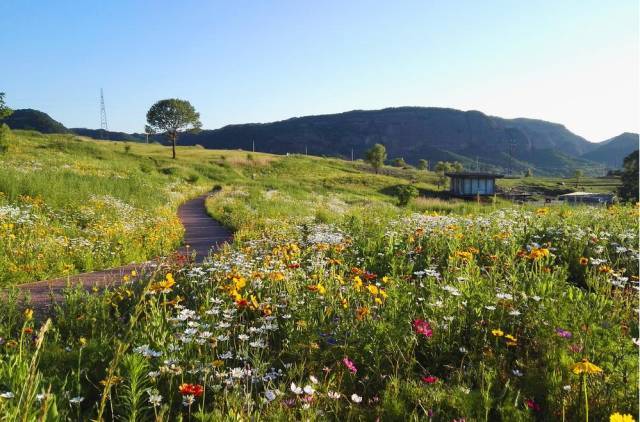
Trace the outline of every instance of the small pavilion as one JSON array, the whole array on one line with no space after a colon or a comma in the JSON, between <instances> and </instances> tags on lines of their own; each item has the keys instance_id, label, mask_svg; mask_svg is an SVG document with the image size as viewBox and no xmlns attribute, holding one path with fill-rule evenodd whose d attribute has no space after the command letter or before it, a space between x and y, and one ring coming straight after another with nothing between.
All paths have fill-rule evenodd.
<instances>
[{"instance_id":1,"label":"small pavilion","mask_svg":"<svg viewBox=\"0 0 640 422\"><path fill-rule=\"evenodd\" d=\"M451 173L446 173L446 176L450 177L450 191L452 195L462 197L470 197L492 195L496 194L496 179L505 177L503 175L484 172L455 172Z\"/></svg>"}]
</instances>

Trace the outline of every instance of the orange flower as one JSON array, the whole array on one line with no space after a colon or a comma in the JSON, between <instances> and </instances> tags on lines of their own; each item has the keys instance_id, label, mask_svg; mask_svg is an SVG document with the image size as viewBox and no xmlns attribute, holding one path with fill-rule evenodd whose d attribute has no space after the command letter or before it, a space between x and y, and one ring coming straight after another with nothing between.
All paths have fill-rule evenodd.
<instances>
[{"instance_id":1,"label":"orange flower","mask_svg":"<svg viewBox=\"0 0 640 422\"><path fill-rule=\"evenodd\" d=\"M200 397L203 393L204 392L204 388L200 385L196 384L190 384L184 383L179 386L179 391L181 395L191 395L196 397Z\"/></svg>"},{"instance_id":2,"label":"orange flower","mask_svg":"<svg viewBox=\"0 0 640 422\"><path fill-rule=\"evenodd\" d=\"M601 273L608 273L612 272L612 268L606 265L602 265L598 267L598 271Z\"/></svg>"},{"instance_id":3,"label":"orange flower","mask_svg":"<svg viewBox=\"0 0 640 422\"><path fill-rule=\"evenodd\" d=\"M359 320L361 320L365 318L369 313L369 309L366 307L359 307L356 311L356 318Z\"/></svg>"},{"instance_id":4,"label":"orange flower","mask_svg":"<svg viewBox=\"0 0 640 422\"><path fill-rule=\"evenodd\" d=\"M580 257L579 260L580 265L585 266L588 264L589 260L588 258L584 257Z\"/></svg>"}]
</instances>

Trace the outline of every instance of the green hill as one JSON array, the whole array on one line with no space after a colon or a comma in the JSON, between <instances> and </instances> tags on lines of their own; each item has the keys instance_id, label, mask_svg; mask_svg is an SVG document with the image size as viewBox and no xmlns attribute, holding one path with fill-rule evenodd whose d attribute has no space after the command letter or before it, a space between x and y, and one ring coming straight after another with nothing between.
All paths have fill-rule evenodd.
<instances>
[{"instance_id":1,"label":"green hill","mask_svg":"<svg viewBox=\"0 0 640 422\"><path fill-rule=\"evenodd\" d=\"M43 133L69 133L68 129L61 123L55 120L45 113L34 109L17 109L10 116L0 121L0 123L6 123L11 129L34 130Z\"/></svg>"}]
</instances>

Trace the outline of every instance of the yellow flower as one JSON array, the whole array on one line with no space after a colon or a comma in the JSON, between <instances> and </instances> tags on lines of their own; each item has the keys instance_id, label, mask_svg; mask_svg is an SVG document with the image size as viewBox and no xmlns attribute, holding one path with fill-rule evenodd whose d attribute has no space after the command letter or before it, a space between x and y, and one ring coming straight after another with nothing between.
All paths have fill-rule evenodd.
<instances>
[{"instance_id":1,"label":"yellow flower","mask_svg":"<svg viewBox=\"0 0 640 422\"><path fill-rule=\"evenodd\" d=\"M137 276L137 272L136 270L132 270L130 274L131 274L132 278L133 277Z\"/></svg>"},{"instance_id":2,"label":"yellow flower","mask_svg":"<svg viewBox=\"0 0 640 422\"><path fill-rule=\"evenodd\" d=\"M382 279L382 282L386 284L386 282L387 284L390 280L388 276L384 276Z\"/></svg>"},{"instance_id":3,"label":"yellow flower","mask_svg":"<svg viewBox=\"0 0 640 422\"><path fill-rule=\"evenodd\" d=\"M169 293L174 285L175 285L175 281L171 273L165 275L165 279L159 282L154 283L150 286L150 290L153 292Z\"/></svg>"},{"instance_id":4,"label":"yellow flower","mask_svg":"<svg viewBox=\"0 0 640 422\"><path fill-rule=\"evenodd\" d=\"M213 366L217 368L222 366L224 365L224 361L217 359L219 360L214 360L212 363Z\"/></svg>"},{"instance_id":5,"label":"yellow flower","mask_svg":"<svg viewBox=\"0 0 640 422\"><path fill-rule=\"evenodd\" d=\"M388 295L385 290L380 289L379 292L380 296L384 299L385 299L389 296Z\"/></svg>"},{"instance_id":6,"label":"yellow flower","mask_svg":"<svg viewBox=\"0 0 640 422\"><path fill-rule=\"evenodd\" d=\"M540 216L548 214L549 210L549 208L539 208L536 210L536 214Z\"/></svg>"},{"instance_id":7,"label":"yellow flower","mask_svg":"<svg viewBox=\"0 0 640 422\"><path fill-rule=\"evenodd\" d=\"M87 339L84 337L80 337L79 339L79 343L81 347L85 347L87 344Z\"/></svg>"},{"instance_id":8,"label":"yellow flower","mask_svg":"<svg viewBox=\"0 0 640 422\"><path fill-rule=\"evenodd\" d=\"M456 251L455 254L455 256L464 260L469 260L473 259L473 255L471 252L465 251Z\"/></svg>"},{"instance_id":9,"label":"yellow flower","mask_svg":"<svg viewBox=\"0 0 640 422\"><path fill-rule=\"evenodd\" d=\"M588 258L584 257L580 257L579 261L580 265L585 266L588 264L589 260Z\"/></svg>"},{"instance_id":10,"label":"yellow flower","mask_svg":"<svg viewBox=\"0 0 640 422\"><path fill-rule=\"evenodd\" d=\"M359 276L355 276L353 280L353 281L355 285L356 290L358 290L359 291L363 284L361 279Z\"/></svg>"},{"instance_id":11,"label":"yellow flower","mask_svg":"<svg viewBox=\"0 0 640 422\"><path fill-rule=\"evenodd\" d=\"M498 329L494 329L491 332L493 336L500 337L504 336L504 332L502 330Z\"/></svg>"},{"instance_id":12,"label":"yellow flower","mask_svg":"<svg viewBox=\"0 0 640 422\"><path fill-rule=\"evenodd\" d=\"M609 421L612 422L636 422L632 415L628 414L621 414L618 412L616 412L612 414L611 413Z\"/></svg>"},{"instance_id":13,"label":"yellow flower","mask_svg":"<svg viewBox=\"0 0 640 422\"><path fill-rule=\"evenodd\" d=\"M378 297L377 296L374 300L375 303L381 305L383 303L381 299Z\"/></svg>"},{"instance_id":14,"label":"yellow flower","mask_svg":"<svg viewBox=\"0 0 640 422\"><path fill-rule=\"evenodd\" d=\"M602 369L594 364L590 363L585 357L582 361L577 363L573 365L572 370L574 374L579 374L583 373L588 374L597 374L602 372Z\"/></svg>"},{"instance_id":15,"label":"yellow flower","mask_svg":"<svg viewBox=\"0 0 640 422\"><path fill-rule=\"evenodd\" d=\"M31 320L33 317L33 309L29 308L28 308L24 310L23 314L26 320Z\"/></svg>"},{"instance_id":16,"label":"yellow flower","mask_svg":"<svg viewBox=\"0 0 640 422\"><path fill-rule=\"evenodd\" d=\"M515 343L516 341L517 343L517 339L514 336L510 334L506 334L504 337L505 339Z\"/></svg>"},{"instance_id":17,"label":"yellow flower","mask_svg":"<svg viewBox=\"0 0 640 422\"><path fill-rule=\"evenodd\" d=\"M542 258L547 257L551 254L550 253L549 249L545 248L532 248L532 249L528 257L532 260L536 260Z\"/></svg>"},{"instance_id":18,"label":"yellow flower","mask_svg":"<svg viewBox=\"0 0 640 422\"><path fill-rule=\"evenodd\" d=\"M367 288L370 293L371 294L375 296L376 295L379 293L379 289L374 285L371 284L367 286Z\"/></svg>"}]
</instances>

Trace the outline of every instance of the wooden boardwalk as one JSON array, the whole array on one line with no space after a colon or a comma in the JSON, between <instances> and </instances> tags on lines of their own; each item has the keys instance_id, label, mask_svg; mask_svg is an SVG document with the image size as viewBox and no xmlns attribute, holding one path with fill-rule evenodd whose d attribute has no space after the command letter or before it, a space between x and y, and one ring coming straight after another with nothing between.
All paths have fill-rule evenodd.
<instances>
[{"instance_id":1,"label":"wooden boardwalk","mask_svg":"<svg viewBox=\"0 0 640 422\"><path fill-rule=\"evenodd\" d=\"M102 288L120 283L125 275L129 275L135 270L139 275L150 269L156 264L153 260L145 263L131 264L115 268L48 280L23 284L18 286L21 292L30 294L32 307L43 311L50 305L52 300L60 299L63 290L70 283L74 285L82 284L85 289ZM183 253L196 253L196 262L202 262L209 254L209 250L214 250L232 238L231 232L207 214L205 208L205 201L209 194L206 194L186 202L178 208L178 215L185 229L184 246L177 251Z\"/></svg>"}]
</instances>

